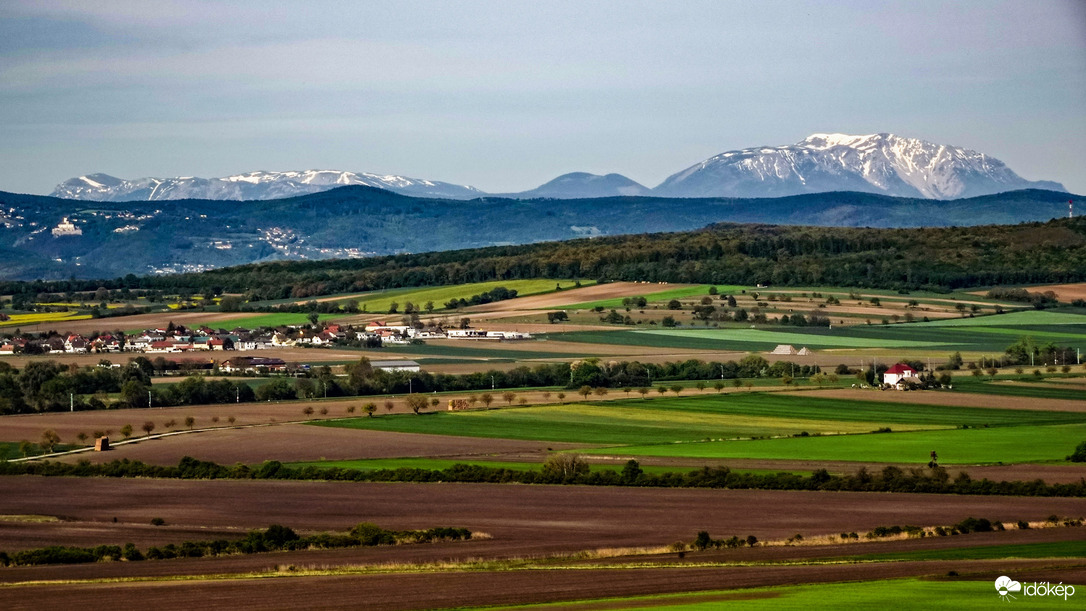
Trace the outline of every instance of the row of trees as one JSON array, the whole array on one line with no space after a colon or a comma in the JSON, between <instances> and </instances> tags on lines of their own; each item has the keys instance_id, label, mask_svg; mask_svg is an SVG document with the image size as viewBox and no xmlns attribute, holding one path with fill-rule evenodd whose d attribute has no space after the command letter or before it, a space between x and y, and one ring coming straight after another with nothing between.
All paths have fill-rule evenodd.
<instances>
[{"instance_id":1,"label":"row of trees","mask_svg":"<svg viewBox=\"0 0 1086 611\"><path fill-rule=\"evenodd\" d=\"M519 470L460 464L441 470L409 468L364 470L334 467L324 468L312 466L292 468L273 460L256 467L240 464L230 467L184 457L177 467L155 466L125 459L102 464L42 462L0 462L0 475L147 477L179 479L254 479L421 482L473 482L661 487L890 492L982 495L1086 497L1086 481L1048 484L1042 480L1010 481L974 480L964 471L953 477L942 467L903 469L890 465L875 473L862 467L852 475L834 475L820 468L807 476L788 473L736 473L725 467L709 467L683 472L647 473L633 460L620 471L607 469L591 470L576 456L548 462L543 470Z\"/></svg>"},{"instance_id":2,"label":"row of trees","mask_svg":"<svg viewBox=\"0 0 1086 611\"><path fill-rule=\"evenodd\" d=\"M387 371L373 367L367 357L345 367L346 376L337 376L325 365L291 378L281 377L255 387L244 382L213 378L209 375L191 375L171 385L151 385L151 375L172 370L167 359L134 357L125 366L114 367L104 362L97 366L63 365L53 361L33 361L20 371L0 362L0 414L54 411L103 409L111 407L150 407L389 394L456 392L534 387L597 388L624 388L653 387L655 382L682 380L735 380L741 378L793 378L820 374L820 367L780 361L772 364L754 353L738 361L708 362L696 360L664 363L608 362L593 357L572 363L552 363L460 375L423 372Z\"/></svg>"},{"instance_id":3,"label":"row of trees","mask_svg":"<svg viewBox=\"0 0 1086 611\"><path fill-rule=\"evenodd\" d=\"M440 527L423 530L411 530L401 531L384 529L372 523L361 523L346 533L323 533L301 536L292 529L281 525L271 525L268 529L250 531L244 538L234 540L186 541L179 544L170 543L162 547L153 546L142 552L131 542L122 547L105 545L90 548L55 546L26 550L10 554L0 551L0 566L11 566L57 564L71 564L118 560L135 561L260 553L276 551L323 549L461 540L471 540L472 532L464 528ZM152 523L161 524L161 520L155 519Z\"/></svg>"}]
</instances>

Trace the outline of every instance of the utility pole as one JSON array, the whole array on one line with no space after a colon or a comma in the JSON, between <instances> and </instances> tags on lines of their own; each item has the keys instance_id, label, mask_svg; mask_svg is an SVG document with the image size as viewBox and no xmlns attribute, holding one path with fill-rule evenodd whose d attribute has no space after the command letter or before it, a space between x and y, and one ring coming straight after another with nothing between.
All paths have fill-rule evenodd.
<instances>
[{"instance_id":1,"label":"utility pole","mask_svg":"<svg viewBox=\"0 0 1086 611\"><path fill-rule=\"evenodd\" d=\"M240 403L240 387L236 385L236 403Z\"/></svg>"},{"instance_id":2,"label":"utility pole","mask_svg":"<svg viewBox=\"0 0 1086 611\"><path fill-rule=\"evenodd\" d=\"M491 378L492 384L492 390L495 389L495 378L492 374ZM571 372L571 383L572 381L572 370Z\"/></svg>"},{"instance_id":3,"label":"utility pole","mask_svg":"<svg viewBox=\"0 0 1086 611\"><path fill-rule=\"evenodd\" d=\"M70 411L74 413L74 393L70 393Z\"/></svg>"},{"instance_id":4,"label":"utility pole","mask_svg":"<svg viewBox=\"0 0 1086 611\"><path fill-rule=\"evenodd\" d=\"M148 408L151 408L152 406L152 399L151 390L148 390Z\"/></svg>"}]
</instances>

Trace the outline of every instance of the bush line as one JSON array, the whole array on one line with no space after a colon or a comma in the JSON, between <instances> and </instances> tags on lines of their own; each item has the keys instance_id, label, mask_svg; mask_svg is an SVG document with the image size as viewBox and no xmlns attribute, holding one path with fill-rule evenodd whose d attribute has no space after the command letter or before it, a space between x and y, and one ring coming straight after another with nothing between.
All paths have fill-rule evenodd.
<instances>
[{"instance_id":1,"label":"bush line","mask_svg":"<svg viewBox=\"0 0 1086 611\"><path fill-rule=\"evenodd\" d=\"M439 527L426 530L395 531L383 529L371 523L360 523L346 534L320 533L308 536L300 536L287 526L271 525L267 530L251 530L245 538L236 540L191 541L150 548L144 554L131 542L121 546L102 545L91 548L56 546L21 551L10 555L0 551L0 566L59 564L73 564L106 561L141 561L146 559L199 558L199 557L270 552L418 543L452 540L470 540L472 535L470 530L462 528Z\"/></svg>"},{"instance_id":2,"label":"bush line","mask_svg":"<svg viewBox=\"0 0 1086 611\"><path fill-rule=\"evenodd\" d=\"M185 456L176 467L157 466L124 459L96 465L84 459L75 464L48 461L11 463L0 461L0 475L20 475L98 477L146 477L172 479L251 479L380 482L421 482L560 484L678 488L709 488L927 493L972 495L1086 497L1086 479L1064 484L1047 484L1042 480L997 482L987 479L974 480L964 471L952 480L943 467L902 469L890 465L875 474L862 467L853 475L833 475L821 468L807 477L790 473L760 474L732 472L728 467L707 467L683 473L672 472L653 474L643 472L635 460L628 461L622 471L575 469L516 470L458 463L444 470L409 468L363 470L333 467L288 467L277 461L269 461L255 467L239 464L229 467Z\"/></svg>"}]
</instances>

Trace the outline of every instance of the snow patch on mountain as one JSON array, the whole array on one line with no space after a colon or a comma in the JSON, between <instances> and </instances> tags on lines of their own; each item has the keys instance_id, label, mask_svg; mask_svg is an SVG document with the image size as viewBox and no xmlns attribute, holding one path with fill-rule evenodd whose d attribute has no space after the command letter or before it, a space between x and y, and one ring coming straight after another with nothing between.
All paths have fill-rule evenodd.
<instances>
[{"instance_id":1,"label":"snow patch on mountain","mask_svg":"<svg viewBox=\"0 0 1086 611\"><path fill-rule=\"evenodd\" d=\"M1001 161L976 151L883 133L866 135L818 133L794 145L754 148L725 152L674 174L653 190L653 195L673 197L771 197L830 191L862 191L896 196L935 199L954 199L1028 188L1066 190L1058 183L1047 181L1028 181L1017 175Z\"/></svg>"},{"instance_id":2,"label":"snow patch on mountain","mask_svg":"<svg viewBox=\"0 0 1086 611\"><path fill-rule=\"evenodd\" d=\"M70 179L58 185L51 195L60 198L99 201L147 201L193 199L232 200L256 200L275 199L308 194L348 185L362 185L385 189L410 196L461 199L470 199L484 194L473 187L400 176L325 170L278 172L257 171L225 177L208 179L196 177L121 179L104 174L93 174Z\"/></svg>"}]
</instances>

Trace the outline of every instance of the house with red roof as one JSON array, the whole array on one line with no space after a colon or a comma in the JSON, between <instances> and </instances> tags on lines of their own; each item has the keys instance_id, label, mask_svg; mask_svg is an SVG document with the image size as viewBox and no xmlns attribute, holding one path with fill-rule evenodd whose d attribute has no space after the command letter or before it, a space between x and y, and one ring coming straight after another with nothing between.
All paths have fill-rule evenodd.
<instances>
[{"instance_id":1,"label":"house with red roof","mask_svg":"<svg viewBox=\"0 0 1086 611\"><path fill-rule=\"evenodd\" d=\"M917 384L921 383L917 370L904 363L897 363L883 373L883 384L891 386L897 386L905 382L909 382Z\"/></svg>"}]
</instances>

